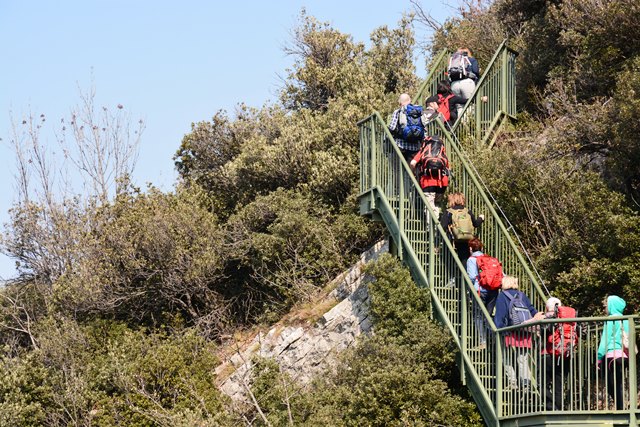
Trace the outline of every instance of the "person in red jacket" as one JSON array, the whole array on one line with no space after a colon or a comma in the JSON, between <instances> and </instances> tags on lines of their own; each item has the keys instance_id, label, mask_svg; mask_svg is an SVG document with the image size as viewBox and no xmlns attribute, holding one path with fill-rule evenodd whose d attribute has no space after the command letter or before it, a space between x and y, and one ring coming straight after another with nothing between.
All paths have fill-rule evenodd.
<instances>
[{"instance_id":1,"label":"person in red jacket","mask_svg":"<svg viewBox=\"0 0 640 427\"><path fill-rule=\"evenodd\" d=\"M543 357L541 361L543 366L539 369L544 378L544 395L545 409L549 411L564 409L563 405L566 380L571 366L571 359L574 349L577 345L578 339L575 321L550 325L545 325L542 329L542 335L545 346L541 353ZM576 311L572 308L563 306L559 298L551 297L546 301L546 311L544 317L548 319L565 318L576 318Z\"/></svg>"},{"instance_id":2,"label":"person in red jacket","mask_svg":"<svg viewBox=\"0 0 640 427\"><path fill-rule=\"evenodd\" d=\"M425 100L425 104L429 107L434 108L441 114L445 124L450 128L456 122L458 115L458 106L464 106L468 99L457 95L452 92L448 81L444 80L438 83L437 88L437 93Z\"/></svg>"},{"instance_id":3,"label":"person in red jacket","mask_svg":"<svg viewBox=\"0 0 640 427\"><path fill-rule=\"evenodd\" d=\"M446 150L443 142L438 136L426 136L420 150L411 161L410 166L419 179L419 183L429 203L438 218L440 214L440 210L437 205L441 200L445 192L449 182L449 161L446 154Z\"/></svg>"}]
</instances>

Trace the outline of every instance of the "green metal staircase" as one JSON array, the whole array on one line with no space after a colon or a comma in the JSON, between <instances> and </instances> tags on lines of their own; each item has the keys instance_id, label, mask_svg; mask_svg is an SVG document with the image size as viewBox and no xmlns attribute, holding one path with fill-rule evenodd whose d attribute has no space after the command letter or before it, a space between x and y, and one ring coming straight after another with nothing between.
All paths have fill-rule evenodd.
<instances>
[{"instance_id":1,"label":"green metal staircase","mask_svg":"<svg viewBox=\"0 0 640 427\"><path fill-rule=\"evenodd\" d=\"M532 369L531 387L524 389L510 389L505 367L518 355L504 343L506 330L521 333L525 328L508 328L498 331L479 298L451 243L398 149L381 115L376 112L358 123L360 134L360 213L385 224L392 238L393 251L410 269L418 285L429 289L432 299L432 315L450 331L459 350L458 362L463 382L469 387L487 426L616 425L636 425L637 399L636 361L633 357L626 362L626 410L609 410L600 393L608 377L597 373L593 374L595 349L603 330L604 318L574 319L583 336L571 362L570 374L566 384L567 401L561 410L545 410L547 401L544 388L548 379L543 372L547 362L541 355L545 344L546 332L533 334L532 348L523 353ZM450 191L460 191L465 194L468 206L477 214L485 214L485 220L478 234L485 245L485 251L501 260L506 274L518 277L521 290L526 293L537 308L543 308L546 298L539 280L507 220L496 205L458 142L469 138L478 141L495 139L496 121L507 120L515 111L515 93L501 86L513 84L515 54L503 42L479 83L474 96L465 107L465 112L450 132L438 120L430 126L429 133L438 135L445 141L452 168ZM442 77L442 66L435 67L416 98L421 103L432 83ZM480 348L480 334L473 317L483 319L489 329L486 348ZM497 99L478 106L478 95L501 93ZM630 336L635 343L635 316L625 316L633 327ZM550 328L563 321L546 320L539 323ZM445 51L434 61L441 64L448 57ZM514 101L505 103L502 97L511 95ZM466 118L474 111L474 119Z\"/></svg>"}]
</instances>

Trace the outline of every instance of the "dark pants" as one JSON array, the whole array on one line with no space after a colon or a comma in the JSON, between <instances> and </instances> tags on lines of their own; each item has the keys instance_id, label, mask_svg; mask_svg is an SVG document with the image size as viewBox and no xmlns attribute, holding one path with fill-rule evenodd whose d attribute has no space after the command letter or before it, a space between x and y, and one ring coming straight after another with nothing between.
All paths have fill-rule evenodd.
<instances>
[{"instance_id":1,"label":"dark pants","mask_svg":"<svg viewBox=\"0 0 640 427\"><path fill-rule=\"evenodd\" d=\"M549 411L554 410L562 410L563 406L562 403L565 379L567 378L569 371L570 359L553 355L545 355L543 362L545 366L545 409Z\"/></svg>"},{"instance_id":2,"label":"dark pants","mask_svg":"<svg viewBox=\"0 0 640 427\"><path fill-rule=\"evenodd\" d=\"M607 392L610 397L614 398L617 411L618 410L624 410L623 370L625 363L623 358L607 358L605 360L607 368Z\"/></svg>"},{"instance_id":3,"label":"dark pants","mask_svg":"<svg viewBox=\"0 0 640 427\"><path fill-rule=\"evenodd\" d=\"M475 315L474 314L475 325L478 332L480 344L485 344L488 327L484 316L480 308L476 306ZM494 315L493 314L499 291L484 291L480 293L480 298L490 316Z\"/></svg>"},{"instance_id":4,"label":"dark pants","mask_svg":"<svg viewBox=\"0 0 640 427\"><path fill-rule=\"evenodd\" d=\"M417 151L412 151L404 149L401 148L400 150L408 165L410 165L411 162L414 157L417 153Z\"/></svg>"},{"instance_id":5,"label":"dark pants","mask_svg":"<svg viewBox=\"0 0 640 427\"><path fill-rule=\"evenodd\" d=\"M461 263L465 272L460 271L453 258L449 265L449 273L452 280L457 280L460 284L464 283L463 275L466 275L466 263L469 257L470 257L470 253L467 241L461 241L453 240L452 244ZM444 214L446 215L446 211Z\"/></svg>"},{"instance_id":6,"label":"dark pants","mask_svg":"<svg viewBox=\"0 0 640 427\"><path fill-rule=\"evenodd\" d=\"M464 268L466 268L466 263L470 255L470 250L468 245L468 241L462 240L454 240L453 243L457 254Z\"/></svg>"}]
</instances>

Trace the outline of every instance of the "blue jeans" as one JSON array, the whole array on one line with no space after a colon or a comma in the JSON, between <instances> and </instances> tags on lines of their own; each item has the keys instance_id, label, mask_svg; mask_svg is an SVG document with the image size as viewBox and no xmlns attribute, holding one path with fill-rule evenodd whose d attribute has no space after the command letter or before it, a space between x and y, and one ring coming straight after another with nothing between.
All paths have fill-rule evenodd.
<instances>
[{"instance_id":1,"label":"blue jeans","mask_svg":"<svg viewBox=\"0 0 640 427\"><path fill-rule=\"evenodd\" d=\"M479 344L486 344L486 334L488 327L488 325L480 307L476 306L474 312L474 320L476 328L478 332L479 340ZM492 291L481 289L480 292L480 298L490 316L492 317L499 291L498 290Z\"/></svg>"}]
</instances>

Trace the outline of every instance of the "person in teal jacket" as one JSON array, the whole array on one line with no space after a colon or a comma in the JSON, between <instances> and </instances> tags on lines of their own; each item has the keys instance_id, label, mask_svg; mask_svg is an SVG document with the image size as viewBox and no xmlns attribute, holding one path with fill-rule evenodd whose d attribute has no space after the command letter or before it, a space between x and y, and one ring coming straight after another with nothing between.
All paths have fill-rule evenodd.
<instances>
[{"instance_id":1,"label":"person in teal jacket","mask_svg":"<svg viewBox=\"0 0 640 427\"><path fill-rule=\"evenodd\" d=\"M607 393L614 399L617 410L624 410L623 391L623 372L625 367L628 366L628 355L623 346L623 329L628 336L629 332L629 325L626 319L621 321L609 321L605 322L597 353L598 365L599 370L604 359L606 361ZM626 305L624 299L614 295L606 298L604 303L606 310L608 316L622 316Z\"/></svg>"}]
</instances>

